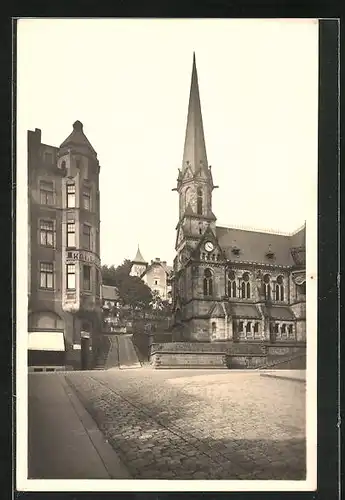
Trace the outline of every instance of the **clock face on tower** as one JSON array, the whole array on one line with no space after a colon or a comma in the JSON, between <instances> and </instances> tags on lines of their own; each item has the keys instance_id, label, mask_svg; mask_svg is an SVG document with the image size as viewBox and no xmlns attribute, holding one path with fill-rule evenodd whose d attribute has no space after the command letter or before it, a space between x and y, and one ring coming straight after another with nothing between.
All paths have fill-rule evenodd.
<instances>
[{"instance_id":1,"label":"clock face on tower","mask_svg":"<svg viewBox=\"0 0 345 500\"><path fill-rule=\"evenodd\" d=\"M205 244L205 249L207 252L211 252L214 248L214 246L212 242L211 241L207 241Z\"/></svg>"}]
</instances>

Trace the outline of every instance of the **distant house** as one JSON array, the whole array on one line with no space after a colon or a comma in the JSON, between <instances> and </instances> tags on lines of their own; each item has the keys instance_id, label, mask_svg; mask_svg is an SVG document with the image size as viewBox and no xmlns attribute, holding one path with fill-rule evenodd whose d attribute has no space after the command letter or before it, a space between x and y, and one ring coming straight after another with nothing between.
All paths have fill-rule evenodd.
<instances>
[{"instance_id":1,"label":"distant house","mask_svg":"<svg viewBox=\"0 0 345 500\"><path fill-rule=\"evenodd\" d=\"M105 328L111 331L115 330L116 326L120 323L119 313L120 303L120 297L118 289L114 286L106 285L102 285L101 288L103 319Z\"/></svg>"},{"instance_id":2,"label":"distant house","mask_svg":"<svg viewBox=\"0 0 345 500\"><path fill-rule=\"evenodd\" d=\"M132 264L130 275L135 276L139 276L153 292L155 292L160 296L162 300L170 302L172 301L171 288L171 281L172 267L168 265L166 261L161 261L158 257L153 260L152 259L150 264L146 262L143 258L139 248L139 246L137 252Z\"/></svg>"}]
</instances>

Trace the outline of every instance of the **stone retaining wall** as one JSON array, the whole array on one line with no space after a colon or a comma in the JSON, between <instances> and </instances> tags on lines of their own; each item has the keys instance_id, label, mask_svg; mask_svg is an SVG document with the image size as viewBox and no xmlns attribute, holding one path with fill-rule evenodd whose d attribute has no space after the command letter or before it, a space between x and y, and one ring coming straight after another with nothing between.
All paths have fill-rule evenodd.
<instances>
[{"instance_id":1,"label":"stone retaining wall","mask_svg":"<svg viewBox=\"0 0 345 500\"><path fill-rule=\"evenodd\" d=\"M159 353L156 353L151 356L150 362L154 369L165 368L211 368L218 369L227 368L226 359L226 354L214 352L210 353L186 352L182 353L170 352L163 352Z\"/></svg>"},{"instance_id":2,"label":"stone retaining wall","mask_svg":"<svg viewBox=\"0 0 345 500\"><path fill-rule=\"evenodd\" d=\"M189 342L173 342L171 343L160 343L152 344L151 348L150 363L153 368L207 368L252 369L256 369L266 365L271 360L305 351L305 346L296 346L296 344L272 345L260 343L255 343L251 344L245 343L221 342L208 343L198 342L193 343Z\"/></svg>"}]
</instances>

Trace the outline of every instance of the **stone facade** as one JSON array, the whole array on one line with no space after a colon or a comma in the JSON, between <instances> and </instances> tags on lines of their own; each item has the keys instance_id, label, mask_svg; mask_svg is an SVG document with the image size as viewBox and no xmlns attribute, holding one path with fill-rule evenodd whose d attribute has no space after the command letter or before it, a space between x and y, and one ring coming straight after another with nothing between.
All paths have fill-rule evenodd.
<instances>
[{"instance_id":1,"label":"stone facade","mask_svg":"<svg viewBox=\"0 0 345 500\"><path fill-rule=\"evenodd\" d=\"M179 197L179 204L173 277L174 340L205 342L215 341L254 342L306 342L306 330L305 226L291 235L216 226L216 217L212 210L212 192L216 187L213 181L213 171L207 161L196 66L194 56L182 169L179 170L176 190Z\"/></svg>"},{"instance_id":2,"label":"stone facade","mask_svg":"<svg viewBox=\"0 0 345 500\"><path fill-rule=\"evenodd\" d=\"M29 216L29 271L28 324L29 332L40 331L48 332L57 331L63 332L66 349L65 364L71 366L80 367L82 354L88 358L93 344L97 344L97 336L101 331L101 312L100 289L101 282L100 263L99 164L96 153L84 134L82 124L76 121L70 136L58 147L48 145L41 143L41 130L28 131L28 182Z\"/></svg>"}]
</instances>

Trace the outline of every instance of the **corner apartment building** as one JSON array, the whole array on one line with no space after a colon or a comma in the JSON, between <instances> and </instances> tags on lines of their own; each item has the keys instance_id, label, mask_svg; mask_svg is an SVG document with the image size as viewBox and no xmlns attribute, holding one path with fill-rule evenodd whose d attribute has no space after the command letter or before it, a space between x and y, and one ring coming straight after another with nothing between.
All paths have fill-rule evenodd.
<instances>
[{"instance_id":1,"label":"corner apartment building","mask_svg":"<svg viewBox=\"0 0 345 500\"><path fill-rule=\"evenodd\" d=\"M81 121L75 121L72 132L58 147L41 143L41 130L28 131L28 188L29 232L29 278L28 317L29 343L29 366L58 364L78 368L92 366L92 353L97 345L97 339L101 333L102 320L100 290L101 283L100 242L100 206L99 177L100 167L96 152L85 135Z\"/></svg>"}]
</instances>

